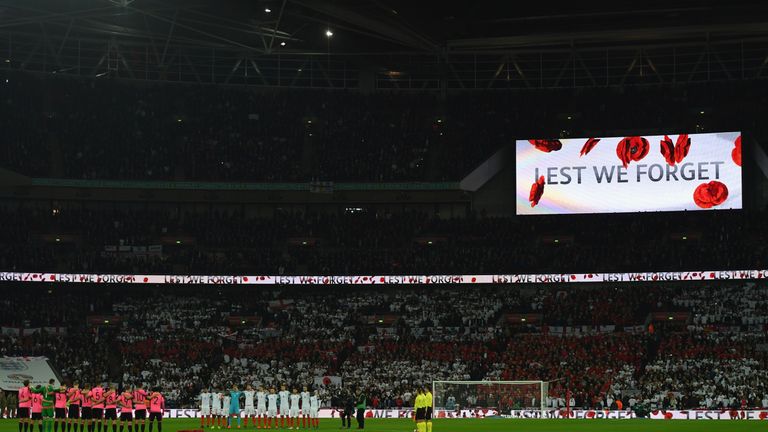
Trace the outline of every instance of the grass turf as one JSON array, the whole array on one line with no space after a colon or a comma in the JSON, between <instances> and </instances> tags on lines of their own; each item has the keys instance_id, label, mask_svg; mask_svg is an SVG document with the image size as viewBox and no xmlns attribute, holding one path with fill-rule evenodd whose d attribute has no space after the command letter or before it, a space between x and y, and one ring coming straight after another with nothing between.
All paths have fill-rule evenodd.
<instances>
[{"instance_id":1,"label":"grass turf","mask_svg":"<svg viewBox=\"0 0 768 432\"><path fill-rule=\"evenodd\" d=\"M767 422L754 420L676 420L672 421L640 419L620 420L579 420L575 419L561 420L546 419L542 420L530 419L446 419L434 421L433 432L481 432L490 431L499 432L503 431L540 432L578 432L582 431L629 432L684 432L688 431L705 432L716 432L765 431ZM414 422L403 419L367 419L365 430L372 432L413 432ZM163 424L163 432L173 432L200 429L199 419L164 419ZM340 430L340 419L321 419L320 431ZM0 420L0 432L18 432L17 420ZM241 431L256 431L251 424L248 429L241 429ZM357 424L353 422L352 432ZM152 432L158 432L156 426ZM106 432L111 432L110 426ZM215 431L210 428L205 431ZM289 429L277 429L281 431Z\"/></svg>"}]
</instances>

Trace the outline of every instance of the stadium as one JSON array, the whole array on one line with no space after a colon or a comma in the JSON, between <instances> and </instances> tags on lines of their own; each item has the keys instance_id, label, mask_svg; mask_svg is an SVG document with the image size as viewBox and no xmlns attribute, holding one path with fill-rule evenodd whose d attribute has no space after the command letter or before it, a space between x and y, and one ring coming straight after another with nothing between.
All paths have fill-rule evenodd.
<instances>
[{"instance_id":1,"label":"stadium","mask_svg":"<svg viewBox=\"0 0 768 432\"><path fill-rule=\"evenodd\" d=\"M768 19L768 5L742 0L617 3L424 2L389 0L0 0L0 432L185 432L230 429L324 430L353 429L377 432L576 431L762 431L768 418Z\"/></svg>"}]
</instances>

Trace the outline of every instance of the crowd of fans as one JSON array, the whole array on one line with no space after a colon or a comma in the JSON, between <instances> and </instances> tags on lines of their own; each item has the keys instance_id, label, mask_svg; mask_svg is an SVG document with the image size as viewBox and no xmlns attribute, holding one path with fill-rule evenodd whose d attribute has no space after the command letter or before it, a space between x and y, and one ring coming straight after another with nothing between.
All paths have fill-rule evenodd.
<instances>
[{"instance_id":1,"label":"crowd of fans","mask_svg":"<svg viewBox=\"0 0 768 432\"><path fill-rule=\"evenodd\" d=\"M726 306L719 312L726 317L741 306L739 295L748 303L767 289L761 284L720 283L712 285L688 283L647 286L535 287L478 287L471 294L461 287L381 288L369 293L363 288L339 287L318 292L290 288L186 287L26 287L3 298L2 339L0 355L44 355L50 357L66 380L119 382L163 387L170 406L192 406L202 388L224 388L234 384L308 386L318 387L327 405L348 385L363 387L379 407L409 406L414 386L438 380L540 380L549 382L545 406L604 408L642 404L657 408L719 408L763 406L768 390L768 356L765 324L755 322L763 313L763 308L739 309L742 321L695 322L715 301ZM532 389L512 397L492 392L457 394L452 404L497 404L506 408L540 406ZM597 297L632 312L622 319L598 312L585 316L584 310L600 311L594 304ZM673 325L653 322L654 312L668 313L672 310L685 321ZM515 324L506 319L510 313L541 317L534 325ZM630 296L630 290L647 294Z\"/></svg>"},{"instance_id":2,"label":"crowd of fans","mask_svg":"<svg viewBox=\"0 0 768 432\"><path fill-rule=\"evenodd\" d=\"M765 212L697 212L675 214L673 225L669 214L617 215L590 215L566 219L550 216L531 219L470 214L465 217L446 218L417 211L394 213L374 210L360 213L324 213L276 211L270 216L251 215L246 208L233 211L183 209L112 209L106 205L85 209L76 204L56 206L46 204L0 208L0 223L16 228L0 233L0 269L16 271L52 271L115 273L252 274L296 275L319 274L482 274L535 273L757 269L764 264L761 259L768 251L763 239L768 232ZM635 313L597 297L589 300L584 314L612 314L619 318ZM117 247L162 245L156 253L121 253ZM548 309L557 315L557 304ZM636 253L640 250L655 251L651 253Z\"/></svg>"},{"instance_id":3,"label":"crowd of fans","mask_svg":"<svg viewBox=\"0 0 768 432\"><path fill-rule=\"evenodd\" d=\"M375 93L368 96L355 91L301 90L135 83L106 79L71 78L13 73L0 86L0 121L4 131L0 147L2 166L31 176L94 179L253 181L396 181L459 180L496 150L519 139L567 137L614 136L622 134L741 130L762 134L767 93L760 81L690 85L513 92L464 92L441 98L433 93Z\"/></svg>"}]
</instances>

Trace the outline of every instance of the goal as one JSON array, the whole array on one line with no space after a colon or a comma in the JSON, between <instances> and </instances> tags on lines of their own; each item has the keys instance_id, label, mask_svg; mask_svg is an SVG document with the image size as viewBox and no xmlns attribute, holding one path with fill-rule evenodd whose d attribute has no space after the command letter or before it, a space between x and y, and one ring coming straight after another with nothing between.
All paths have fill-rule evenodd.
<instances>
[{"instance_id":1,"label":"goal","mask_svg":"<svg viewBox=\"0 0 768 432\"><path fill-rule=\"evenodd\" d=\"M509 415L512 410L522 410L541 411L542 418L545 413L548 390L548 382L544 381L433 381L432 388L435 417L482 417L498 415Z\"/></svg>"}]
</instances>

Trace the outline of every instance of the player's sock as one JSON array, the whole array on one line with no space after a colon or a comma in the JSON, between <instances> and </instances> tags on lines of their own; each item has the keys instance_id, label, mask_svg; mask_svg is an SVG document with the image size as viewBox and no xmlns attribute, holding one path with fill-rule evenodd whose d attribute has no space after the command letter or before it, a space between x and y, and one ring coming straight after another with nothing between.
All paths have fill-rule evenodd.
<instances>
[{"instance_id":1,"label":"player's sock","mask_svg":"<svg viewBox=\"0 0 768 432\"><path fill-rule=\"evenodd\" d=\"M242 427L241 426L241 417L239 416L237 416L237 420L238 428ZM247 418L246 416L246 420L247 422Z\"/></svg>"},{"instance_id":2,"label":"player's sock","mask_svg":"<svg viewBox=\"0 0 768 432\"><path fill-rule=\"evenodd\" d=\"M40 423L39 422L38 427L39 432L43 432L43 425L44 424Z\"/></svg>"},{"instance_id":3,"label":"player's sock","mask_svg":"<svg viewBox=\"0 0 768 432\"><path fill-rule=\"evenodd\" d=\"M162 432L162 421L158 421L158 432Z\"/></svg>"},{"instance_id":4,"label":"player's sock","mask_svg":"<svg viewBox=\"0 0 768 432\"><path fill-rule=\"evenodd\" d=\"M120 424L119 429L120 432L123 432L124 430L124 425L122 424Z\"/></svg>"},{"instance_id":5,"label":"player's sock","mask_svg":"<svg viewBox=\"0 0 768 432\"><path fill-rule=\"evenodd\" d=\"M146 423L145 422L141 424L141 432L145 432Z\"/></svg>"},{"instance_id":6,"label":"player's sock","mask_svg":"<svg viewBox=\"0 0 768 432\"><path fill-rule=\"evenodd\" d=\"M129 424L128 427L128 432L132 432L133 426L132 428L132 424Z\"/></svg>"},{"instance_id":7,"label":"player's sock","mask_svg":"<svg viewBox=\"0 0 768 432\"><path fill-rule=\"evenodd\" d=\"M112 428L113 432L117 432L117 426L114 422L112 425Z\"/></svg>"},{"instance_id":8,"label":"player's sock","mask_svg":"<svg viewBox=\"0 0 768 432\"><path fill-rule=\"evenodd\" d=\"M25 430L27 429L23 426L26 425L21 422L18 423L18 428L19 432L27 431Z\"/></svg>"},{"instance_id":9,"label":"player's sock","mask_svg":"<svg viewBox=\"0 0 768 432\"><path fill-rule=\"evenodd\" d=\"M149 432L152 432L153 428L154 421L153 423L152 420L149 424Z\"/></svg>"},{"instance_id":10,"label":"player's sock","mask_svg":"<svg viewBox=\"0 0 768 432\"><path fill-rule=\"evenodd\" d=\"M53 428L54 430L54 432L58 432L59 422L54 422Z\"/></svg>"},{"instance_id":11,"label":"player's sock","mask_svg":"<svg viewBox=\"0 0 768 432\"><path fill-rule=\"evenodd\" d=\"M432 423L433 422L430 421L426 422L426 432L432 432Z\"/></svg>"}]
</instances>

